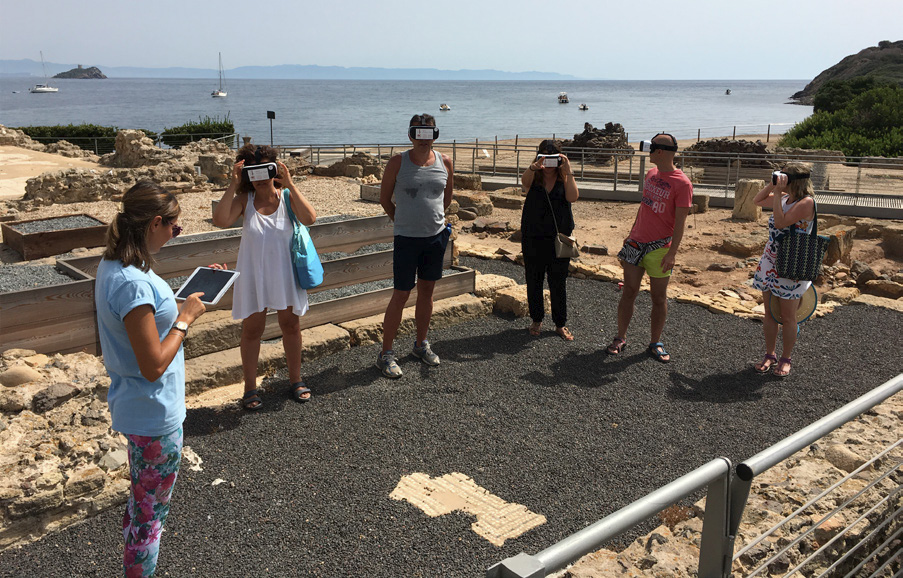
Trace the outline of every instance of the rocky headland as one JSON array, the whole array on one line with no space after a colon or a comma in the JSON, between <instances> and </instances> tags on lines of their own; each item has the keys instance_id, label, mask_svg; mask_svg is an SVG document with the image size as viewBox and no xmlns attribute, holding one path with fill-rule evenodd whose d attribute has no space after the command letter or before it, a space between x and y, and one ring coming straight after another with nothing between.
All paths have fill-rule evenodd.
<instances>
[{"instance_id":1,"label":"rocky headland","mask_svg":"<svg viewBox=\"0 0 903 578\"><path fill-rule=\"evenodd\" d=\"M812 105L815 94L822 85L831 80L846 80L856 77L869 77L903 85L903 40L893 42L889 41L881 41L877 46L864 49L856 54L848 56L835 65L825 70L818 75L802 90L794 94L790 98L795 104Z\"/></svg>"},{"instance_id":2,"label":"rocky headland","mask_svg":"<svg viewBox=\"0 0 903 578\"><path fill-rule=\"evenodd\" d=\"M82 65L78 65L77 67L65 72L54 75L53 78L62 79L106 79L107 77L96 67L83 68Z\"/></svg>"}]
</instances>

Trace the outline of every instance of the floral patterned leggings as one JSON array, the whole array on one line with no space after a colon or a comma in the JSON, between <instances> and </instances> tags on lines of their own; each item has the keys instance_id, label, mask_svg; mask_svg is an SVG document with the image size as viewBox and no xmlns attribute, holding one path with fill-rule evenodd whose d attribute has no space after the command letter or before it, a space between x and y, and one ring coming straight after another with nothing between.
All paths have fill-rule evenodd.
<instances>
[{"instance_id":1,"label":"floral patterned leggings","mask_svg":"<svg viewBox=\"0 0 903 578\"><path fill-rule=\"evenodd\" d=\"M169 504L174 484L180 467L183 438L182 427L167 435L155 437L127 435L129 456L131 489L123 521L124 553L124 576L128 578L149 577L155 573L162 529L169 510Z\"/></svg>"}]
</instances>

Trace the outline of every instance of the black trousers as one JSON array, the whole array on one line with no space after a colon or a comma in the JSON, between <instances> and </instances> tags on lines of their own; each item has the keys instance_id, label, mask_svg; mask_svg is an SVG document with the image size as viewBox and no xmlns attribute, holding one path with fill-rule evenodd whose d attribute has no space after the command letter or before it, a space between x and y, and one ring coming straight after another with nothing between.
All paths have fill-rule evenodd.
<instances>
[{"instance_id":1,"label":"black trousers","mask_svg":"<svg viewBox=\"0 0 903 578\"><path fill-rule=\"evenodd\" d=\"M566 282L569 270L570 258L559 259L555 255L553 238L523 238L522 245L524 258L528 303L531 319L535 322L541 322L544 317L543 296L544 282L547 277L550 293L552 318L557 328L565 326L567 321Z\"/></svg>"}]
</instances>

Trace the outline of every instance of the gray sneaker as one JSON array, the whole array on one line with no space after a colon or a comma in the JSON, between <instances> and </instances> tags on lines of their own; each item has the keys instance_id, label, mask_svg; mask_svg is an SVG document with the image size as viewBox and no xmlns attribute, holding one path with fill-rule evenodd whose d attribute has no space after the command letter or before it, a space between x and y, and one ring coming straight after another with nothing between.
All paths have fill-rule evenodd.
<instances>
[{"instance_id":1,"label":"gray sneaker","mask_svg":"<svg viewBox=\"0 0 903 578\"><path fill-rule=\"evenodd\" d=\"M403 373L399 366L398 366L395 354L393 350L389 350L379 354L377 358L376 366L380 369L383 375L388 378L395 379L402 377Z\"/></svg>"},{"instance_id":2,"label":"gray sneaker","mask_svg":"<svg viewBox=\"0 0 903 578\"><path fill-rule=\"evenodd\" d=\"M440 357L432 351L430 345L429 341L425 339L420 347L417 346L415 341L412 353L417 357L421 359L422 362L430 366L438 366L440 363Z\"/></svg>"}]
</instances>

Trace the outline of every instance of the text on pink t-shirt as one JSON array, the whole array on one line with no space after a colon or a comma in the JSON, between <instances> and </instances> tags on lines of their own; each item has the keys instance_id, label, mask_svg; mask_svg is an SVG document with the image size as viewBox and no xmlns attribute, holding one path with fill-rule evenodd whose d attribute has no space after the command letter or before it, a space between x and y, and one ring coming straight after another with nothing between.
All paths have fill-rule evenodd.
<instances>
[{"instance_id":1,"label":"text on pink t-shirt","mask_svg":"<svg viewBox=\"0 0 903 578\"><path fill-rule=\"evenodd\" d=\"M688 208L692 206L692 185L688 177L679 169L668 172L660 172L656 166L647 173L644 184L643 196L635 224L629 235L631 239L639 242L646 243L673 236L676 208Z\"/></svg>"}]
</instances>

